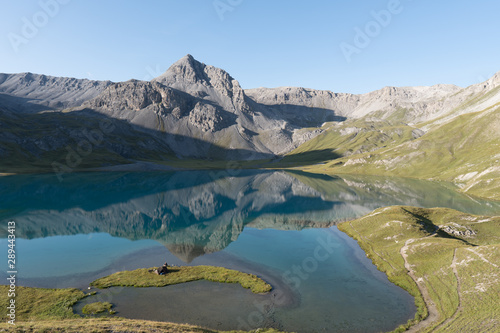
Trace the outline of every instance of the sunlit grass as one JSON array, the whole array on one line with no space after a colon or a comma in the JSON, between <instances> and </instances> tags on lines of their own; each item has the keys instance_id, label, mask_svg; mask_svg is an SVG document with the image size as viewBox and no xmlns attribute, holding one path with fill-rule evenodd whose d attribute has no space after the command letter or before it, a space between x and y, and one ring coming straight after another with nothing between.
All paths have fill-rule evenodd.
<instances>
[{"instance_id":1,"label":"sunlit grass","mask_svg":"<svg viewBox=\"0 0 500 333\"><path fill-rule=\"evenodd\" d=\"M84 293L77 289L53 289L31 288L18 286L16 289L15 305L16 303L16 322L21 321L60 319L65 319L78 318L79 316L73 313L72 306L78 301L85 297ZM9 301L8 294L9 286L0 286L0 317L3 322L7 322L7 304Z\"/></svg>"},{"instance_id":2,"label":"sunlit grass","mask_svg":"<svg viewBox=\"0 0 500 333\"><path fill-rule=\"evenodd\" d=\"M116 313L112 310L111 310L113 306L111 303L107 302L96 302L88 304L86 304L82 309L82 314L93 315L107 313L112 314Z\"/></svg>"},{"instance_id":3,"label":"sunlit grass","mask_svg":"<svg viewBox=\"0 0 500 333\"><path fill-rule=\"evenodd\" d=\"M252 274L243 273L235 270L232 270L221 267L207 266L184 266L180 267L169 267L169 273L165 275L157 275L147 268L120 272L99 279L91 283L92 286L99 288L108 288L114 286L147 287L160 287L200 280L204 280L223 283L237 283L255 293L264 293L269 292L272 288L269 284Z\"/></svg>"}]
</instances>

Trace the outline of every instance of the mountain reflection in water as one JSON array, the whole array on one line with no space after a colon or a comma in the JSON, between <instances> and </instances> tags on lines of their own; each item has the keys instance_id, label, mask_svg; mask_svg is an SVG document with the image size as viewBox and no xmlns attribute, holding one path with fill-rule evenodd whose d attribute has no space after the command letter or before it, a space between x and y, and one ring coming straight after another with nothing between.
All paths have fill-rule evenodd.
<instances>
[{"instance_id":1,"label":"mountain reflection in water","mask_svg":"<svg viewBox=\"0 0 500 333\"><path fill-rule=\"evenodd\" d=\"M341 221L358 217L379 207L393 205L409 205L427 207L447 207L478 214L491 214L500 211L500 204L479 200L473 200L449 188L433 182L397 178L349 176L334 177L297 172L240 170L235 172L193 171L165 173L78 173L67 175L62 183L53 175L0 176L0 221L15 220L17 224L17 237L30 239L50 236L101 233L132 240L147 239L158 241L183 261L188 262L201 255L222 250L237 239L245 226L286 230L300 230L307 227L327 227ZM4 227L0 236L5 237L6 231Z\"/></svg>"}]
</instances>

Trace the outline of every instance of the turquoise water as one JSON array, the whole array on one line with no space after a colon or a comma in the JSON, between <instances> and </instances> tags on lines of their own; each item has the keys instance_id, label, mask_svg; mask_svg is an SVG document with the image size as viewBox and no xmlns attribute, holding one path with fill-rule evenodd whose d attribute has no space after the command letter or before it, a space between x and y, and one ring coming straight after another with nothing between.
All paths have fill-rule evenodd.
<instances>
[{"instance_id":1,"label":"turquoise water","mask_svg":"<svg viewBox=\"0 0 500 333\"><path fill-rule=\"evenodd\" d=\"M157 289L112 288L93 297L113 302L120 316L191 323L213 328L225 329L270 327L301 332L329 331L372 332L391 330L414 316L413 299L404 291L388 282L387 278L374 267L354 241L333 226L336 222L361 216L379 207L401 204L425 207L448 207L475 214L499 214L499 203L473 199L455 192L449 185L423 181L378 177L331 177L281 172L236 171L230 173L197 171L169 173L85 173L68 175L62 183L53 175L0 177L0 248L6 248L6 221L16 221L18 285L53 288L74 287L85 289L95 279L121 270L158 266L165 262L178 265L218 265L257 274L271 283L274 289L269 295L255 295L240 287L201 282ZM1 262L0 278L5 278L6 262Z\"/></svg>"},{"instance_id":2,"label":"turquoise water","mask_svg":"<svg viewBox=\"0 0 500 333\"><path fill-rule=\"evenodd\" d=\"M52 236L44 238L38 238L29 240L20 238L17 242L17 256L22 266L31 268L28 270L22 270L20 273L22 278L32 279L84 274L90 270L97 271L104 269L121 258L141 250L159 246L157 242L149 240L132 241L122 238L113 237L105 233L94 233L84 235L80 234L71 236Z\"/></svg>"}]
</instances>

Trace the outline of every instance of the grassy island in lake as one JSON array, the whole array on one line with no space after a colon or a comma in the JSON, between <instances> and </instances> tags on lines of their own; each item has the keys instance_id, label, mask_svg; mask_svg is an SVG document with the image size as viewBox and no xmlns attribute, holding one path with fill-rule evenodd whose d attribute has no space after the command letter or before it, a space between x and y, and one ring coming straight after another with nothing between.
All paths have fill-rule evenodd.
<instances>
[{"instance_id":1,"label":"grassy island in lake","mask_svg":"<svg viewBox=\"0 0 500 333\"><path fill-rule=\"evenodd\" d=\"M152 272L152 268L150 269L145 268L132 271L122 271L99 279L91 283L91 286L99 288L107 288L115 286L140 287L160 287L177 284L201 280L223 283L237 283L255 293L265 293L271 291L272 287L263 280L253 274L249 274L221 267L207 266L191 266L169 267L169 273L165 275L158 275Z\"/></svg>"}]
</instances>

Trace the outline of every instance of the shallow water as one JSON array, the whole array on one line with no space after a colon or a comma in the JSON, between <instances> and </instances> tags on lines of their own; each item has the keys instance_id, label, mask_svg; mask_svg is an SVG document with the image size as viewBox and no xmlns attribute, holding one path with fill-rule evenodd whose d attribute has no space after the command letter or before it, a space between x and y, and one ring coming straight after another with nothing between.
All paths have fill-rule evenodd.
<instances>
[{"instance_id":1,"label":"shallow water","mask_svg":"<svg viewBox=\"0 0 500 333\"><path fill-rule=\"evenodd\" d=\"M244 329L266 326L302 332L317 331L357 331L361 332L390 330L412 318L415 310L412 298L404 291L388 282L387 278L374 267L354 241L339 231L332 223L361 216L379 207L398 204L426 207L448 207L475 214L494 214L500 212L499 203L473 199L455 192L448 186L431 182L380 177L329 177L279 172L240 171L228 173L198 172L169 173L93 173L68 175L62 183L54 175L0 177L0 222L3 227L9 219L16 221L19 285L54 288L75 287L85 289L91 281L117 271L161 265L164 261L178 265L212 264L258 274L274 286L270 295L254 295L239 286L199 282L165 288L108 290L119 314L127 317L185 322L213 328ZM6 228L2 228L0 246L6 248ZM0 278L5 278L6 263L2 262ZM179 304L175 309L166 305Z\"/></svg>"},{"instance_id":2,"label":"shallow water","mask_svg":"<svg viewBox=\"0 0 500 333\"><path fill-rule=\"evenodd\" d=\"M189 323L224 330L234 329L234 320L238 318L245 318L246 314L254 311L254 303L268 302L271 297L264 295L256 295L236 284L223 284L205 281L197 281L175 286L160 288L121 288L117 287L100 291L98 295L88 298L75 306L76 313L80 313L84 305L96 301L109 301L117 305L112 309L116 311L118 316L132 318L183 323Z\"/></svg>"}]
</instances>

